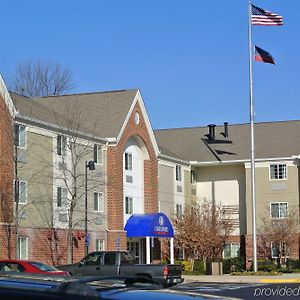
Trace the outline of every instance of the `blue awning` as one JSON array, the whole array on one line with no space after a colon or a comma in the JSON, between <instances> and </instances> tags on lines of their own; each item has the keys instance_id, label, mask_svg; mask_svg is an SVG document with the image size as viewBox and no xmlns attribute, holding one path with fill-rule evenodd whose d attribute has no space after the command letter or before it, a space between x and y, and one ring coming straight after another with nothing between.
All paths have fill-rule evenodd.
<instances>
[{"instance_id":1,"label":"blue awning","mask_svg":"<svg viewBox=\"0 0 300 300\"><path fill-rule=\"evenodd\" d=\"M169 219L165 214L161 213L155 213L151 214L135 214L130 217L127 222L124 229L127 233L127 237L144 237L148 236L153 237L173 237L174 233L172 225Z\"/></svg>"}]
</instances>

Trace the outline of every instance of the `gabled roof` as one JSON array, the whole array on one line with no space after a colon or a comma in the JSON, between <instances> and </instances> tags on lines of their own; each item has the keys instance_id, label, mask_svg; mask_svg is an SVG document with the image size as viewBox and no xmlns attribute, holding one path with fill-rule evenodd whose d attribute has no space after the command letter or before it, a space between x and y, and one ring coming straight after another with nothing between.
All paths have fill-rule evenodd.
<instances>
[{"instance_id":1,"label":"gabled roof","mask_svg":"<svg viewBox=\"0 0 300 300\"><path fill-rule=\"evenodd\" d=\"M250 124L242 124L238 125L228 125L229 137L224 137L224 126L215 126L215 140L208 140L208 127L183 128L155 130L154 132L161 154L168 156L174 156L183 160L191 162L212 162L250 160ZM287 121L255 123L255 155L256 159L263 159L282 158L300 155L300 120L294 121Z\"/></svg>"},{"instance_id":2,"label":"gabled roof","mask_svg":"<svg viewBox=\"0 0 300 300\"><path fill-rule=\"evenodd\" d=\"M12 117L16 114L16 109L14 105L10 95L8 91L5 83L0 73L0 96L5 102L5 104Z\"/></svg>"},{"instance_id":3,"label":"gabled roof","mask_svg":"<svg viewBox=\"0 0 300 300\"><path fill-rule=\"evenodd\" d=\"M117 138L135 98L138 92L137 88L130 90L124 90L103 92L67 95L61 96L54 96L29 99L14 93L10 93L12 99L21 117L28 117L34 120L56 125L63 128L72 128L85 133L96 137L109 138Z\"/></svg>"}]
</instances>

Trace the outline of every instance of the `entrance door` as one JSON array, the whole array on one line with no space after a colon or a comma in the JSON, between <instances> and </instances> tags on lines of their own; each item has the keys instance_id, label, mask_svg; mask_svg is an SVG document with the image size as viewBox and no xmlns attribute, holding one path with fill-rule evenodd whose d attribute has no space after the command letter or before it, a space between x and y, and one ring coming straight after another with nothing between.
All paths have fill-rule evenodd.
<instances>
[{"instance_id":1,"label":"entrance door","mask_svg":"<svg viewBox=\"0 0 300 300\"><path fill-rule=\"evenodd\" d=\"M141 260L142 255L141 254L140 239L127 239L127 249L130 254L133 258L136 264L142 263L142 258Z\"/></svg>"}]
</instances>

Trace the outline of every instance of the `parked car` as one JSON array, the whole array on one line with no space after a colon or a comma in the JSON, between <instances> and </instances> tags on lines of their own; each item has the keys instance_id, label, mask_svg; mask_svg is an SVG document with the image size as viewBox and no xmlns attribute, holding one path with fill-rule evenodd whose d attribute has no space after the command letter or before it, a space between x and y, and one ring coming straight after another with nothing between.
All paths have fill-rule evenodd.
<instances>
[{"instance_id":1,"label":"parked car","mask_svg":"<svg viewBox=\"0 0 300 300\"><path fill-rule=\"evenodd\" d=\"M66 265L57 266L58 269L68 271L71 275L96 276L138 276L150 278L165 285L172 285L183 282L181 275L182 271L182 266L173 264L135 264L132 258L128 252L118 251L96 251L90 253L78 263Z\"/></svg>"},{"instance_id":2,"label":"parked car","mask_svg":"<svg viewBox=\"0 0 300 300\"><path fill-rule=\"evenodd\" d=\"M26 276L24 279L19 273L19 276L10 277L8 274L7 277L0 276L0 299L19 300L84 300L95 300L99 299L106 300L136 300L145 299L168 300L183 300L226 299L226 298L203 294L198 294L180 290L175 290L171 288L164 288L150 280L141 282L139 277L100 277L75 279L71 277L62 277L50 280L49 276L42 278L40 274L33 277Z\"/></svg>"},{"instance_id":3,"label":"parked car","mask_svg":"<svg viewBox=\"0 0 300 300\"><path fill-rule=\"evenodd\" d=\"M41 262L36 261L24 260L9 259L5 260L0 260L0 271L3 272L19 272L36 273L52 275L63 276L70 276L70 274L66 271L59 270L56 268L52 266L47 265Z\"/></svg>"}]
</instances>

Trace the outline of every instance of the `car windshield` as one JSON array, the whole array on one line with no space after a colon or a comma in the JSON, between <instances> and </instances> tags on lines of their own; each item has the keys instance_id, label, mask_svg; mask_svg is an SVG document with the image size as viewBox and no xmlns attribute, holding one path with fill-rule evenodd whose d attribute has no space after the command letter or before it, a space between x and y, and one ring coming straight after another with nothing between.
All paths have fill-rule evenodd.
<instances>
[{"instance_id":1,"label":"car windshield","mask_svg":"<svg viewBox=\"0 0 300 300\"><path fill-rule=\"evenodd\" d=\"M54 268L56 267L50 266L49 266L45 264L38 262L31 261L30 264L42 271L58 271L58 269Z\"/></svg>"}]
</instances>

